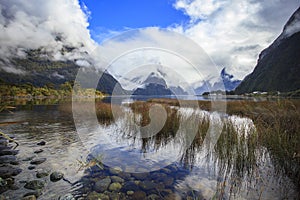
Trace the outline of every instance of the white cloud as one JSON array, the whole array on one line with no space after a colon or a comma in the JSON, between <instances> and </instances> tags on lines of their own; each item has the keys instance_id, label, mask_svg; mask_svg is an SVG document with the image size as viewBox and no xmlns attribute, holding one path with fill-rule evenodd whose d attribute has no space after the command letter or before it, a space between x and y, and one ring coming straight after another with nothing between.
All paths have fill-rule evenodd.
<instances>
[{"instance_id":1,"label":"white cloud","mask_svg":"<svg viewBox=\"0 0 300 200\"><path fill-rule=\"evenodd\" d=\"M181 34L155 27L141 29L133 30L123 33L116 37L106 41L94 51L92 57L97 58L101 61L98 67L103 68L108 67L108 71L113 75L125 86L133 85L127 81L133 79L135 74L139 79L144 79L154 70L160 69L169 76L165 76L167 83L176 86L180 85L186 88L187 86L196 81L205 79L211 76L217 77L219 72L206 53L200 48L198 44ZM173 75L177 73L177 77ZM139 76L145 76L142 78Z\"/></svg>"},{"instance_id":2,"label":"white cloud","mask_svg":"<svg viewBox=\"0 0 300 200\"><path fill-rule=\"evenodd\" d=\"M89 52L93 49L95 44L91 39L88 27L87 17L80 6L78 0L52 0L48 1L36 0L1 0L0 5L0 41L1 39L0 54L2 59L13 57L24 56L24 51L31 49L36 49L40 48L44 51L51 55L53 59L61 60L66 59L74 59L85 55L85 52ZM70 52L65 52L63 55L60 51L64 47L76 47L76 49ZM84 7L85 12L88 13L87 8Z\"/></svg>"},{"instance_id":3,"label":"white cloud","mask_svg":"<svg viewBox=\"0 0 300 200\"><path fill-rule=\"evenodd\" d=\"M299 0L275 0L271 1L265 0L211 0L207 1L203 0L177 0L173 7L182 10L191 17L191 23L184 27L180 26L171 29L182 33L194 40L208 53L220 68L227 67L229 73L233 73L236 77L241 79L246 75L252 71L256 63L259 53L270 44L279 35L288 19L299 5Z\"/></svg>"}]
</instances>

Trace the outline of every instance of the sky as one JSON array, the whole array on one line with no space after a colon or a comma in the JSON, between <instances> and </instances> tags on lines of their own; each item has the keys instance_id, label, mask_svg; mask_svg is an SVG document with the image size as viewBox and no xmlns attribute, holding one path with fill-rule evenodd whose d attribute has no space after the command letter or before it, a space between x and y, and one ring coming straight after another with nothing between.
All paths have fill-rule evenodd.
<instances>
[{"instance_id":1,"label":"sky","mask_svg":"<svg viewBox=\"0 0 300 200\"><path fill-rule=\"evenodd\" d=\"M219 70L224 67L238 79L242 79L254 69L260 52L274 41L282 31L284 25L292 14L300 6L300 0L173 0L48 0L0 0L0 38L1 42L0 53L2 62L16 56L24 57L27 49L41 48L54 60L81 59L88 52L91 58L96 49L98 55L104 52L110 52L107 40L117 35L122 35L126 31L138 29L134 38L130 38L114 41L114 46L117 50L121 49L128 50L133 44L138 47L161 43L171 49L178 49L179 44L184 45L185 37L190 39L199 45L213 61ZM66 46L77 47L74 51L61 55L60 49ZM12 66L5 69L17 74L20 69ZM87 67L90 62L82 61L77 63ZM182 35L182 37L174 37L172 31ZM182 48L182 54L189 52L188 48ZM154 61L160 63L159 54ZM210 75L205 73L206 78ZM96 62L98 58L93 58Z\"/></svg>"}]
</instances>

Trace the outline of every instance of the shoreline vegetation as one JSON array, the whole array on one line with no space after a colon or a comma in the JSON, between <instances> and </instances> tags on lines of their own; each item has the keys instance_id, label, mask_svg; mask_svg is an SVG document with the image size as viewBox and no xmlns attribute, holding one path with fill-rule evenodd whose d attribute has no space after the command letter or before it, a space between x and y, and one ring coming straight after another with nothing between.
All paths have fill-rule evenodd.
<instances>
[{"instance_id":1,"label":"shoreline vegetation","mask_svg":"<svg viewBox=\"0 0 300 200\"><path fill-rule=\"evenodd\" d=\"M54 85L50 83L45 85L41 87L36 87L29 83L18 85L2 83L0 81L0 102L4 102L12 100L23 99L23 100L46 99L72 99L72 92L74 83L70 82L66 82L58 86L54 86ZM89 98L91 97L99 99L103 98L107 95L97 90L90 88L82 88L77 84L73 91L76 93L76 97L81 98L85 98L85 97Z\"/></svg>"},{"instance_id":2,"label":"shoreline vegetation","mask_svg":"<svg viewBox=\"0 0 300 200\"><path fill-rule=\"evenodd\" d=\"M240 95L237 94L233 91L223 91L219 90L217 91L205 92L201 95L198 96L208 96L227 95L234 96L251 97L259 97L278 98L300 98L300 89L298 90L287 92L281 92L277 91L267 92L255 91L251 93L240 94Z\"/></svg>"}]
</instances>

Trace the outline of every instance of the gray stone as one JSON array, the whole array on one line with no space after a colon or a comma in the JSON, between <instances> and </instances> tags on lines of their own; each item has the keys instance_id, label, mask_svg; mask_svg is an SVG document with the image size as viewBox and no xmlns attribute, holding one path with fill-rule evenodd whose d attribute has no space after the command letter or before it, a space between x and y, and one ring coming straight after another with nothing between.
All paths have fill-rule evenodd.
<instances>
[{"instance_id":1,"label":"gray stone","mask_svg":"<svg viewBox=\"0 0 300 200\"><path fill-rule=\"evenodd\" d=\"M42 146L43 146L47 143L44 141L40 141L42 142L37 143L37 145Z\"/></svg>"},{"instance_id":2,"label":"gray stone","mask_svg":"<svg viewBox=\"0 0 300 200\"><path fill-rule=\"evenodd\" d=\"M42 178L45 177L49 175L49 172L45 171L38 171L36 174L37 179L38 178Z\"/></svg>"},{"instance_id":3,"label":"gray stone","mask_svg":"<svg viewBox=\"0 0 300 200\"><path fill-rule=\"evenodd\" d=\"M46 161L48 159L44 158L36 158L38 159L34 159L29 163L33 165L38 165Z\"/></svg>"},{"instance_id":4,"label":"gray stone","mask_svg":"<svg viewBox=\"0 0 300 200\"><path fill-rule=\"evenodd\" d=\"M117 175L122 172L122 169L119 167L115 167L113 168L109 168L109 173L113 175Z\"/></svg>"},{"instance_id":5,"label":"gray stone","mask_svg":"<svg viewBox=\"0 0 300 200\"><path fill-rule=\"evenodd\" d=\"M121 190L124 192L131 191L137 191L139 190L139 186L133 181L128 181L127 183L126 181Z\"/></svg>"},{"instance_id":6,"label":"gray stone","mask_svg":"<svg viewBox=\"0 0 300 200\"><path fill-rule=\"evenodd\" d=\"M111 176L112 183L113 182L124 183L124 179L121 178L117 176Z\"/></svg>"},{"instance_id":7,"label":"gray stone","mask_svg":"<svg viewBox=\"0 0 300 200\"><path fill-rule=\"evenodd\" d=\"M59 172L53 172L52 174L51 172L50 179L52 182L56 182L62 179L64 175L63 173Z\"/></svg>"},{"instance_id":8,"label":"gray stone","mask_svg":"<svg viewBox=\"0 0 300 200\"><path fill-rule=\"evenodd\" d=\"M19 175L17 174L21 173L22 170L19 168L14 167L9 165L4 165L0 167L0 173L2 178L7 178L9 177Z\"/></svg>"},{"instance_id":9,"label":"gray stone","mask_svg":"<svg viewBox=\"0 0 300 200\"><path fill-rule=\"evenodd\" d=\"M44 149L37 149L39 150L35 150L34 153L38 154L44 151L42 150Z\"/></svg>"},{"instance_id":10,"label":"gray stone","mask_svg":"<svg viewBox=\"0 0 300 200\"><path fill-rule=\"evenodd\" d=\"M0 164L11 163L9 162L16 161L16 157L13 155L2 155L4 156L0 156Z\"/></svg>"},{"instance_id":11,"label":"gray stone","mask_svg":"<svg viewBox=\"0 0 300 200\"><path fill-rule=\"evenodd\" d=\"M136 178L137 179L142 180L146 179L149 174L150 173L132 173L132 176Z\"/></svg>"},{"instance_id":12,"label":"gray stone","mask_svg":"<svg viewBox=\"0 0 300 200\"><path fill-rule=\"evenodd\" d=\"M94 190L97 192L101 193L105 191L106 191L109 186L111 182L111 179L108 177L105 178L96 182L94 186Z\"/></svg>"},{"instance_id":13,"label":"gray stone","mask_svg":"<svg viewBox=\"0 0 300 200\"><path fill-rule=\"evenodd\" d=\"M7 155L14 155L18 154L19 150L7 149L2 150L0 152L0 156Z\"/></svg>"},{"instance_id":14,"label":"gray stone","mask_svg":"<svg viewBox=\"0 0 300 200\"><path fill-rule=\"evenodd\" d=\"M29 166L28 169L31 170L35 169L37 167L33 166Z\"/></svg>"},{"instance_id":15,"label":"gray stone","mask_svg":"<svg viewBox=\"0 0 300 200\"><path fill-rule=\"evenodd\" d=\"M45 187L45 182L40 180L32 180L25 184L24 188L33 190L42 189Z\"/></svg>"},{"instance_id":16,"label":"gray stone","mask_svg":"<svg viewBox=\"0 0 300 200\"><path fill-rule=\"evenodd\" d=\"M147 180L140 183L140 187L143 188L143 189L148 191L149 190L155 189L157 185L158 184L153 183L155 182L147 181Z\"/></svg>"}]
</instances>

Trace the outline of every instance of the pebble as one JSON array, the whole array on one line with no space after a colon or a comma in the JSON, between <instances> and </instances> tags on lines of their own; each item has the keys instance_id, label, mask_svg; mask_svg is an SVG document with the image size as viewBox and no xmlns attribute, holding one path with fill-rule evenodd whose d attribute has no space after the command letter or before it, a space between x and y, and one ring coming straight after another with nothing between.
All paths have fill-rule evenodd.
<instances>
[{"instance_id":1,"label":"pebble","mask_svg":"<svg viewBox=\"0 0 300 200\"><path fill-rule=\"evenodd\" d=\"M22 170L19 168L14 167L9 165L2 165L0 168L0 173L2 178L7 178L9 177L19 175L17 174L21 173Z\"/></svg>"},{"instance_id":2,"label":"pebble","mask_svg":"<svg viewBox=\"0 0 300 200\"><path fill-rule=\"evenodd\" d=\"M34 180L27 182L24 187L24 188L33 190L42 189L44 188L45 184L45 182L40 180Z\"/></svg>"},{"instance_id":3,"label":"pebble","mask_svg":"<svg viewBox=\"0 0 300 200\"><path fill-rule=\"evenodd\" d=\"M131 191L137 191L139 190L139 186L133 181L128 181L127 183L126 181L121 190L124 192Z\"/></svg>"},{"instance_id":4,"label":"pebble","mask_svg":"<svg viewBox=\"0 0 300 200\"><path fill-rule=\"evenodd\" d=\"M63 173L59 172L53 172L52 174L51 172L50 179L52 182L56 182L62 179L64 175Z\"/></svg>"},{"instance_id":5,"label":"pebble","mask_svg":"<svg viewBox=\"0 0 300 200\"><path fill-rule=\"evenodd\" d=\"M142 183L141 181L140 187L147 191L151 190L156 188L157 184L153 183L155 182L147 181L143 181Z\"/></svg>"},{"instance_id":6,"label":"pebble","mask_svg":"<svg viewBox=\"0 0 300 200\"><path fill-rule=\"evenodd\" d=\"M113 182L124 183L124 179L121 178L117 176L112 176L110 177L112 181Z\"/></svg>"},{"instance_id":7,"label":"pebble","mask_svg":"<svg viewBox=\"0 0 300 200\"><path fill-rule=\"evenodd\" d=\"M37 179L38 178L42 178L45 177L49 175L49 172L45 171L38 171L36 174Z\"/></svg>"},{"instance_id":8,"label":"pebble","mask_svg":"<svg viewBox=\"0 0 300 200\"><path fill-rule=\"evenodd\" d=\"M33 165L38 165L46 161L48 159L44 158L38 158L33 160L29 163Z\"/></svg>"},{"instance_id":9,"label":"pebble","mask_svg":"<svg viewBox=\"0 0 300 200\"><path fill-rule=\"evenodd\" d=\"M37 149L39 150L35 150L34 153L38 154L44 151L42 150L44 149Z\"/></svg>"},{"instance_id":10,"label":"pebble","mask_svg":"<svg viewBox=\"0 0 300 200\"><path fill-rule=\"evenodd\" d=\"M150 173L132 173L132 176L136 178L137 179L142 180L146 179L149 174Z\"/></svg>"},{"instance_id":11,"label":"pebble","mask_svg":"<svg viewBox=\"0 0 300 200\"><path fill-rule=\"evenodd\" d=\"M122 169L119 167L115 167L113 168L109 168L109 173L113 175L117 175L122 172Z\"/></svg>"},{"instance_id":12,"label":"pebble","mask_svg":"<svg viewBox=\"0 0 300 200\"><path fill-rule=\"evenodd\" d=\"M42 146L43 146L47 143L45 141L41 141L37 143L37 145Z\"/></svg>"},{"instance_id":13,"label":"pebble","mask_svg":"<svg viewBox=\"0 0 300 200\"><path fill-rule=\"evenodd\" d=\"M28 169L31 170L35 169L37 167L33 166L29 166Z\"/></svg>"},{"instance_id":14,"label":"pebble","mask_svg":"<svg viewBox=\"0 0 300 200\"><path fill-rule=\"evenodd\" d=\"M111 179L108 177L105 178L101 180L99 180L95 183L94 188L95 191L101 193L105 191L106 191L109 186L111 182Z\"/></svg>"},{"instance_id":15,"label":"pebble","mask_svg":"<svg viewBox=\"0 0 300 200\"><path fill-rule=\"evenodd\" d=\"M122 187L122 185L120 183L116 182L111 184L110 183L109 190L112 191L119 191Z\"/></svg>"}]
</instances>

